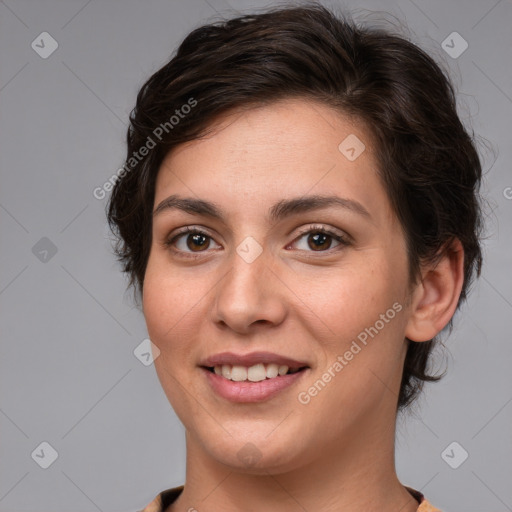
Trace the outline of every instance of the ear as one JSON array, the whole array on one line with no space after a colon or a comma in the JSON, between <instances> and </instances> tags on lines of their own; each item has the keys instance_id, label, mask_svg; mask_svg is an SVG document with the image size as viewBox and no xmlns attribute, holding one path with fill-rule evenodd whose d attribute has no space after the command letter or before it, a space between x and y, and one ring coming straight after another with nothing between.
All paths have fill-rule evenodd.
<instances>
[{"instance_id":1,"label":"ear","mask_svg":"<svg viewBox=\"0 0 512 512\"><path fill-rule=\"evenodd\" d=\"M433 338L447 325L455 312L463 285L464 275L464 251L459 239L455 239L442 250L440 260L434 265L426 266L421 270L422 277L412 294L411 313L406 327L405 336L411 340L418 342L427 341Z\"/></svg>"}]
</instances>

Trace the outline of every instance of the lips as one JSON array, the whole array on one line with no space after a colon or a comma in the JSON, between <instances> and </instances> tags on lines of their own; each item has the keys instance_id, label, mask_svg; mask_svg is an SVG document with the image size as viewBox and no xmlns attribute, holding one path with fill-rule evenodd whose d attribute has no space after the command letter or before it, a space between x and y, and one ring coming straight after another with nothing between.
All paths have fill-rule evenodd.
<instances>
[{"instance_id":1,"label":"lips","mask_svg":"<svg viewBox=\"0 0 512 512\"><path fill-rule=\"evenodd\" d=\"M269 352L260 351L247 354L237 354L230 352L226 352L215 354L200 362L198 365L208 369L224 365L250 367L259 364L276 364L279 366L288 366L289 369L294 370L309 367L309 365L305 362L298 361L288 357Z\"/></svg>"},{"instance_id":2,"label":"lips","mask_svg":"<svg viewBox=\"0 0 512 512\"><path fill-rule=\"evenodd\" d=\"M271 399L300 380L310 369L309 364L288 357L268 352L253 352L249 354L237 354L229 352L212 355L199 363L203 374L214 392L221 397L232 402L261 402Z\"/></svg>"}]
</instances>

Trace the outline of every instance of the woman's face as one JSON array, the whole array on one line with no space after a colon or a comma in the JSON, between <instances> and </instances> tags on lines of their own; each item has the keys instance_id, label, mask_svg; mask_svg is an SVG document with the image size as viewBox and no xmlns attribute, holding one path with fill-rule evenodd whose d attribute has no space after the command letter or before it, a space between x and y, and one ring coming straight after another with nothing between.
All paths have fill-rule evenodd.
<instances>
[{"instance_id":1,"label":"woman's face","mask_svg":"<svg viewBox=\"0 0 512 512\"><path fill-rule=\"evenodd\" d=\"M188 441L201 456L250 472L281 472L307 463L324 454L333 454L382 440L384 426L393 432L397 399L405 354L408 319L408 267L404 237L379 177L369 133L328 107L303 100L288 100L221 118L213 135L177 147L164 159L156 183L152 245L143 287L143 309L151 341L161 350L154 363L164 391L186 429ZM331 202L311 201L312 197L339 198ZM215 206L215 216L202 202ZM287 366L297 372L283 376ZM171 196L183 202L166 201Z\"/></svg>"}]
</instances>

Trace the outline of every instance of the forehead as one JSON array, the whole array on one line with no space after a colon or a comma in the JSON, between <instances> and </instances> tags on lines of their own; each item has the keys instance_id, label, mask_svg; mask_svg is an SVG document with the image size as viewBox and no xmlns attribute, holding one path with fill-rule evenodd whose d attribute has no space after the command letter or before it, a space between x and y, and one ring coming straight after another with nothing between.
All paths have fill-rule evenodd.
<instances>
[{"instance_id":1,"label":"forehead","mask_svg":"<svg viewBox=\"0 0 512 512\"><path fill-rule=\"evenodd\" d=\"M367 158L374 152L372 136L360 120L341 113L322 103L300 98L289 98L262 105L247 106L243 108L231 110L218 116L207 128L208 133L202 138L181 144L171 150L166 159L177 159L180 153L186 152L189 159L193 152L206 151L214 147L222 149L220 156L224 159L230 155L234 159L246 160L244 154L247 158L264 157L266 161L272 156L277 163L284 159L288 162L318 159L321 153L327 157L334 154L337 158L340 151L339 144L348 138L356 152L341 153L353 161L363 152ZM342 147L343 151L349 149L350 144Z\"/></svg>"},{"instance_id":2,"label":"forehead","mask_svg":"<svg viewBox=\"0 0 512 512\"><path fill-rule=\"evenodd\" d=\"M219 202L233 207L240 206L246 211L261 212L262 207L285 197L295 197L310 194L352 196L355 200L380 208L382 213L389 208L385 191L378 176L373 139L362 124L320 103L297 99L289 99L262 106L229 113L217 119L206 137L179 145L166 156L158 172L155 200L155 205L173 193L204 198L217 198Z\"/></svg>"}]
</instances>

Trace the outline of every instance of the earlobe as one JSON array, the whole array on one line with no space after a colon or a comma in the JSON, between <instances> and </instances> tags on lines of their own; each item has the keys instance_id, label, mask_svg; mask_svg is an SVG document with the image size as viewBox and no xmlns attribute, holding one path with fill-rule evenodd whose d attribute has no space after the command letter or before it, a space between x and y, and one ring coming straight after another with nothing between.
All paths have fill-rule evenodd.
<instances>
[{"instance_id":1,"label":"earlobe","mask_svg":"<svg viewBox=\"0 0 512 512\"><path fill-rule=\"evenodd\" d=\"M427 266L422 270L422 278L414 290L411 305L411 314L406 329L405 336L409 339L416 342L427 341L433 338L447 325L455 312L463 285L464 277L464 253L462 245L458 239L454 239L442 251L442 255L435 265Z\"/></svg>"}]
</instances>

